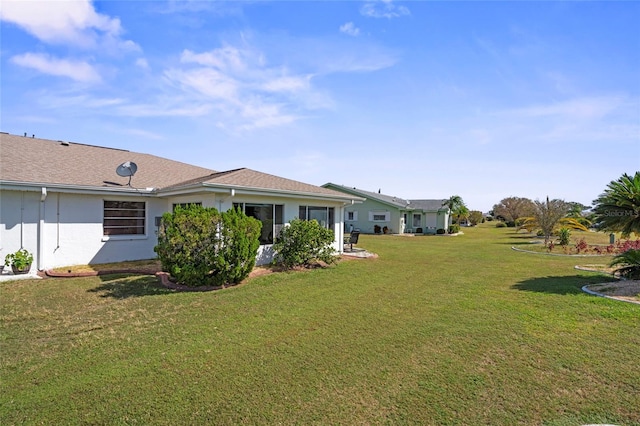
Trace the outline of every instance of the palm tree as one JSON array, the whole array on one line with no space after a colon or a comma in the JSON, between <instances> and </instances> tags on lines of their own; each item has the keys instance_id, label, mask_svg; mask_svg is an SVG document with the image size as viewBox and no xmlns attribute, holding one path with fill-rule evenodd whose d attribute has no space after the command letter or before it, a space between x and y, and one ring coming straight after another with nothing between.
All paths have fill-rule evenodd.
<instances>
[{"instance_id":1,"label":"palm tree","mask_svg":"<svg viewBox=\"0 0 640 426\"><path fill-rule=\"evenodd\" d=\"M625 173L617 180L609 183L606 190L593 202L595 206L593 210L595 217L594 222L599 230L606 231L621 232L623 237L628 237L632 232L640 236L640 172L636 171L634 176L630 176Z\"/></svg>"},{"instance_id":2,"label":"palm tree","mask_svg":"<svg viewBox=\"0 0 640 426\"><path fill-rule=\"evenodd\" d=\"M634 279L640 279L640 250L631 249L619 254L615 256L609 266L620 266L615 271L625 278Z\"/></svg>"},{"instance_id":3,"label":"palm tree","mask_svg":"<svg viewBox=\"0 0 640 426\"><path fill-rule=\"evenodd\" d=\"M570 204L562 200L556 199L550 200L547 196L546 201L535 200L533 203L533 211L531 217L524 218L522 227L530 230L537 229L541 229L545 238L545 244L548 244L553 232L562 227L587 231L589 230L574 218L565 217L570 209Z\"/></svg>"},{"instance_id":4,"label":"palm tree","mask_svg":"<svg viewBox=\"0 0 640 426\"><path fill-rule=\"evenodd\" d=\"M592 223L584 214L585 211L589 210L589 207L582 204L578 202L570 202L569 205L570 207L566 217L572 218L586 227L590 227Z\"/></svg>"},{"instance_id":5,"label":"palm tree","mask_svg":"<svg viewBox=\"0 0 640 426\"><path fill-rule=\"evenodd\" d=\"M451 213L451 218L456 218L455 222L457 222L461 219L466 217L468 215L469 211L461 197L457 195L453 195L448 199L443 202L442 206L448 207Z\"/></svg>"}]
</instances>

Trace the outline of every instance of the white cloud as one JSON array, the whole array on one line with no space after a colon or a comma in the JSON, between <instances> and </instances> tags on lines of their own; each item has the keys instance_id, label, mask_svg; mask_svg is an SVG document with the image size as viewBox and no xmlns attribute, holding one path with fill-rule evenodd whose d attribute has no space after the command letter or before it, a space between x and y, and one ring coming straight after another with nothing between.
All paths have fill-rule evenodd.
<instances>
[{"instance_id":1,"label":"white cloud","mask_svg":"<svg viewBox=\"0 0 640 426\"><path fill-rule=\"evenodd\" d=\"M171 101L159 101L152 103L131 104L119 107L115 110L116 114L125 116L136 117L178 117L176 116L197 117L204 116L210 114L212 109L211 106L202 103L196 104L189 100L181 99L175 99Z\"/></svg>"},{"instance_id":2,"label":"white cloud","mask_svg":"<svg viewBox=\"0 0 640 426\"><path fill-rule=\"evenodd\" d=\"M615 110L625 105L625 98L621 96L602 96L600 97L586 97L573 99L541 105L536 105L510 111L513 114L526 117L551 117L555 116L570 119L588 120L595 119L599 119L609 114Z\"/></svg>"},{"instance_id":3,"label":"white cloud","mask_svg":"<svg viewBox=\"0 0 640 426\"><path fill-rule=\"evenodd\" d=\"M293 92L310 89L310 82L311 78L310 74L305 76L284 76L271 79L260 85L262 89L268 92Z\"/></svg>"},{"instance_id":4,"label":"white cloud","mask_svg":"<svg viewBox=\"0 0 640 426\"><path fill-rule=\"evenodd\" d=\"M87 47L94 47L101 36L118 40L122 30L120 20L96 12L91 1L87 0L53 1L3 0L1 19L15 24L42 41L48 43L56 43L76 45Z\"/></svg>"},{"instance_id":5,"label":"white cloud","mask_svg":"<svg viewBox=\"0 0 640 426\"><path fill-rule=\"evenodd\" d=\"M201 95L213 100L224 100L230 102L236 102L239 83L232 77L212 68L207 68L202 67L194 69L171 69L165 72L165 77L173 84L179 87L190 89Z\"/></svg>"},{"instance_id":6,"label":"white cloud","mask_svg":"<svg viewBox=\"0 0 640 426\"><path fill-rule=\"evenodd\" d=\"M360 29L355 26L353 22L348 22L340 26L340 32L344 33L351 36L358 36L360 33Z\"/></svg>"},{"instance_id":7,"label":"white cloud","mask_svg":"<svg viewBox=\"0 0 640 426\"><path fill-rule=\"evenodd\" d=\"M20 55L12 56L11 61L16 64L28 68L34 69L43 73L56 76L67 77L79 82L91 83L100 82L101 78L99 74L93 66L86 62L52 58L49 55L37 53L26 53Z\"/></svg>"},{"instance_id":8,"label":"white cloud","mask_svg":"<svg viewBox=\"0 0 640 426\"><path fill-rule=\"evenodd\" d=\"M171 68L164 73L165 80L172 86L190 92L198 101L206 104L223 116L223 128L249 130L259 128L285 125L300 119L302 115L292 112L302 109L324 108L331 104L330 100L315 90L311 84L312 74L297 74L281 66L269 66L263 54L256 50L227 45L204 53L184 50L180 57L180 63L184 66Z\"/></svg>"},{"instance_id":9,"label":"white cloud","mask_svg":"<svg viewBox=\"0 0 640 426\"><path fill-rule=\"evenodd\" d=\"M373 1L368 1L362 6L360 11L362 15L374 18L386 18L390 19L409 15L411 14L408 8L401 5L399 6L394 4L392 0L375 0Z\"/></svg>"},{"instance_id":10,"label":"white cloud","mask_svg":"<svg viewBox=\"0 0 640 426\"><path fill-rule=\"evenodd\" d=\"M195 63L201 65L213 67L225 71L244 71L247 67L245 56L249 56L249 52L243 51L234 47L226 46L225 47L212 50L212 51L198 54L188 50L184 50L181 56L181 63Z\"/></svg>"},{"instance_id":11,"label":"white cloud","mask_svg":"<svg viewBox=\"0 0 640 426\"><path fill-rule=\"evenodd\" d=\"M138 58L137 60L136 58L135 65L138 67L144 69L149 69L149 65L147 60L145 59L147 58Z\"/></svg>"},{"instance_id":12,"label":"white cloud","mask_svg":"<svg viewBox=\"0 0 640 426\"><path fill-rule=\"evenodd\" d=\"M241 127L246 130L251 130L257 128L271 127L289 124L300 118L292 114L289 114L283 111L283 106L276 104L263 104L259 101L254 103L250 102L244 105L241 109L241 115L249 121Z\"/></svg>"}]
</instances>

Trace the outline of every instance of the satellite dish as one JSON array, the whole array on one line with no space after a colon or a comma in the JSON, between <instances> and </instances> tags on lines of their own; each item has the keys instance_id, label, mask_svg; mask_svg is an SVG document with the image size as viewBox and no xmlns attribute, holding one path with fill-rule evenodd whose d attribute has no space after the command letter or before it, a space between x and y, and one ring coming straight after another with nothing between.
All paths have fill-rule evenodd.
<instances>
[{"instance_id":1,"label":"satellite dish","mask_svg":"<svg viewBox=\"0 0 640 426\"><path fill-rule=\"evenodd\" d=\"M137 170L137 166L134 162L128 161L126 162L121 164L117 167L116 172L119 176L124 177L129 177L129 180L128 185L130 186L131 181L131 177L135 174Z\"/></svg>"}]
</instances>

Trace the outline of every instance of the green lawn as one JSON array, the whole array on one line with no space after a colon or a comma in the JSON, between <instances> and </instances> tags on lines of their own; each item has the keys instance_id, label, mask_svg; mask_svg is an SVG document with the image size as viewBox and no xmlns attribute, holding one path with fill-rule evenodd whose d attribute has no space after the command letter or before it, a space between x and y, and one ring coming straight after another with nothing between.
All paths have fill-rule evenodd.
<instances>
[{"instance_id":1,"label":"green lawn","mask_svg":"<svg viewBox=\"0 0 640 426\"><path fill-rule=\"evenodd\" d=\"M0 424L167 424L295 424L578 425L588 423L640 424L640 306L591 296L580 291L581 285L606 281L606 277L573 269L585 259L533 255L510 250L520 240L513 230L488 226L464 230L465 235L454 237L361 236L358 246L380 254L378 259L344 261L329 269L267 275L233 288L207 293L175 293L159 287L154 277L128 276L33 280L0 283Z\"/></svg>"}]
</instances>

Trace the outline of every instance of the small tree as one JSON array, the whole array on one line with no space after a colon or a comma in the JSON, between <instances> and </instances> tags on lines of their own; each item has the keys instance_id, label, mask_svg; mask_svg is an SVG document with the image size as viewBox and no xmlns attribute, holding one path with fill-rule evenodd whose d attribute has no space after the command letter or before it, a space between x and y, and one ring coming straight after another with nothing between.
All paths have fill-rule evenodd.
<instances>
[{"instance_id":1,"label":"small tree","mask_svg":"<svg viewBox=\"0 0 640 426\"><path fill-rule=\"evenodd\" d=\"M474 226L482 222L482 221L484 217L483 213L481 211L473 210L469 212L469 214L468 218L471 225Z\"/></svg>"},{"instance_id":2,"label":"small tree","mask_svg":"<svg viewBox=\"0 0 640 426\"><path fill-rule=\"evenodd\" d=\"M546 201L534 200L534 209L530 217L524 218L522 226L529 230L536 229L540 229L545 238L545 244L548 244L552 234L560 226L587 231L588 229L574 219L565 217L569 209L569 204L562 200L556 199L550 200L547 196Z\"/></svg>"},{"instance_id":3,"label":"small tree","mask_svg":"<svg viewBox=\"0 0 640 426\"><path fill-rule=\"evenodd\" d=\"M285 226L277 237L273 246L275 253L275 262L280 264L289 269L298 266L310 267L314 262L321 261L329 264L336 261L335 251L332 245L334 239L334 235L333 231L322 227L316 220L306 221L295 219Z\"/></svg>"},{"instance_id":4,"label":"small tree","mask_svg":"<svg viewBox=\"0 0 640 426\"><path fill-rule=\"evenodd\" d=\"M533 201L527 198L511 196L503 199L493 207L493 217L501 218L511 226L516 226L520 218L531 216L535 207Z\"/></svg>"}]
</instances>

